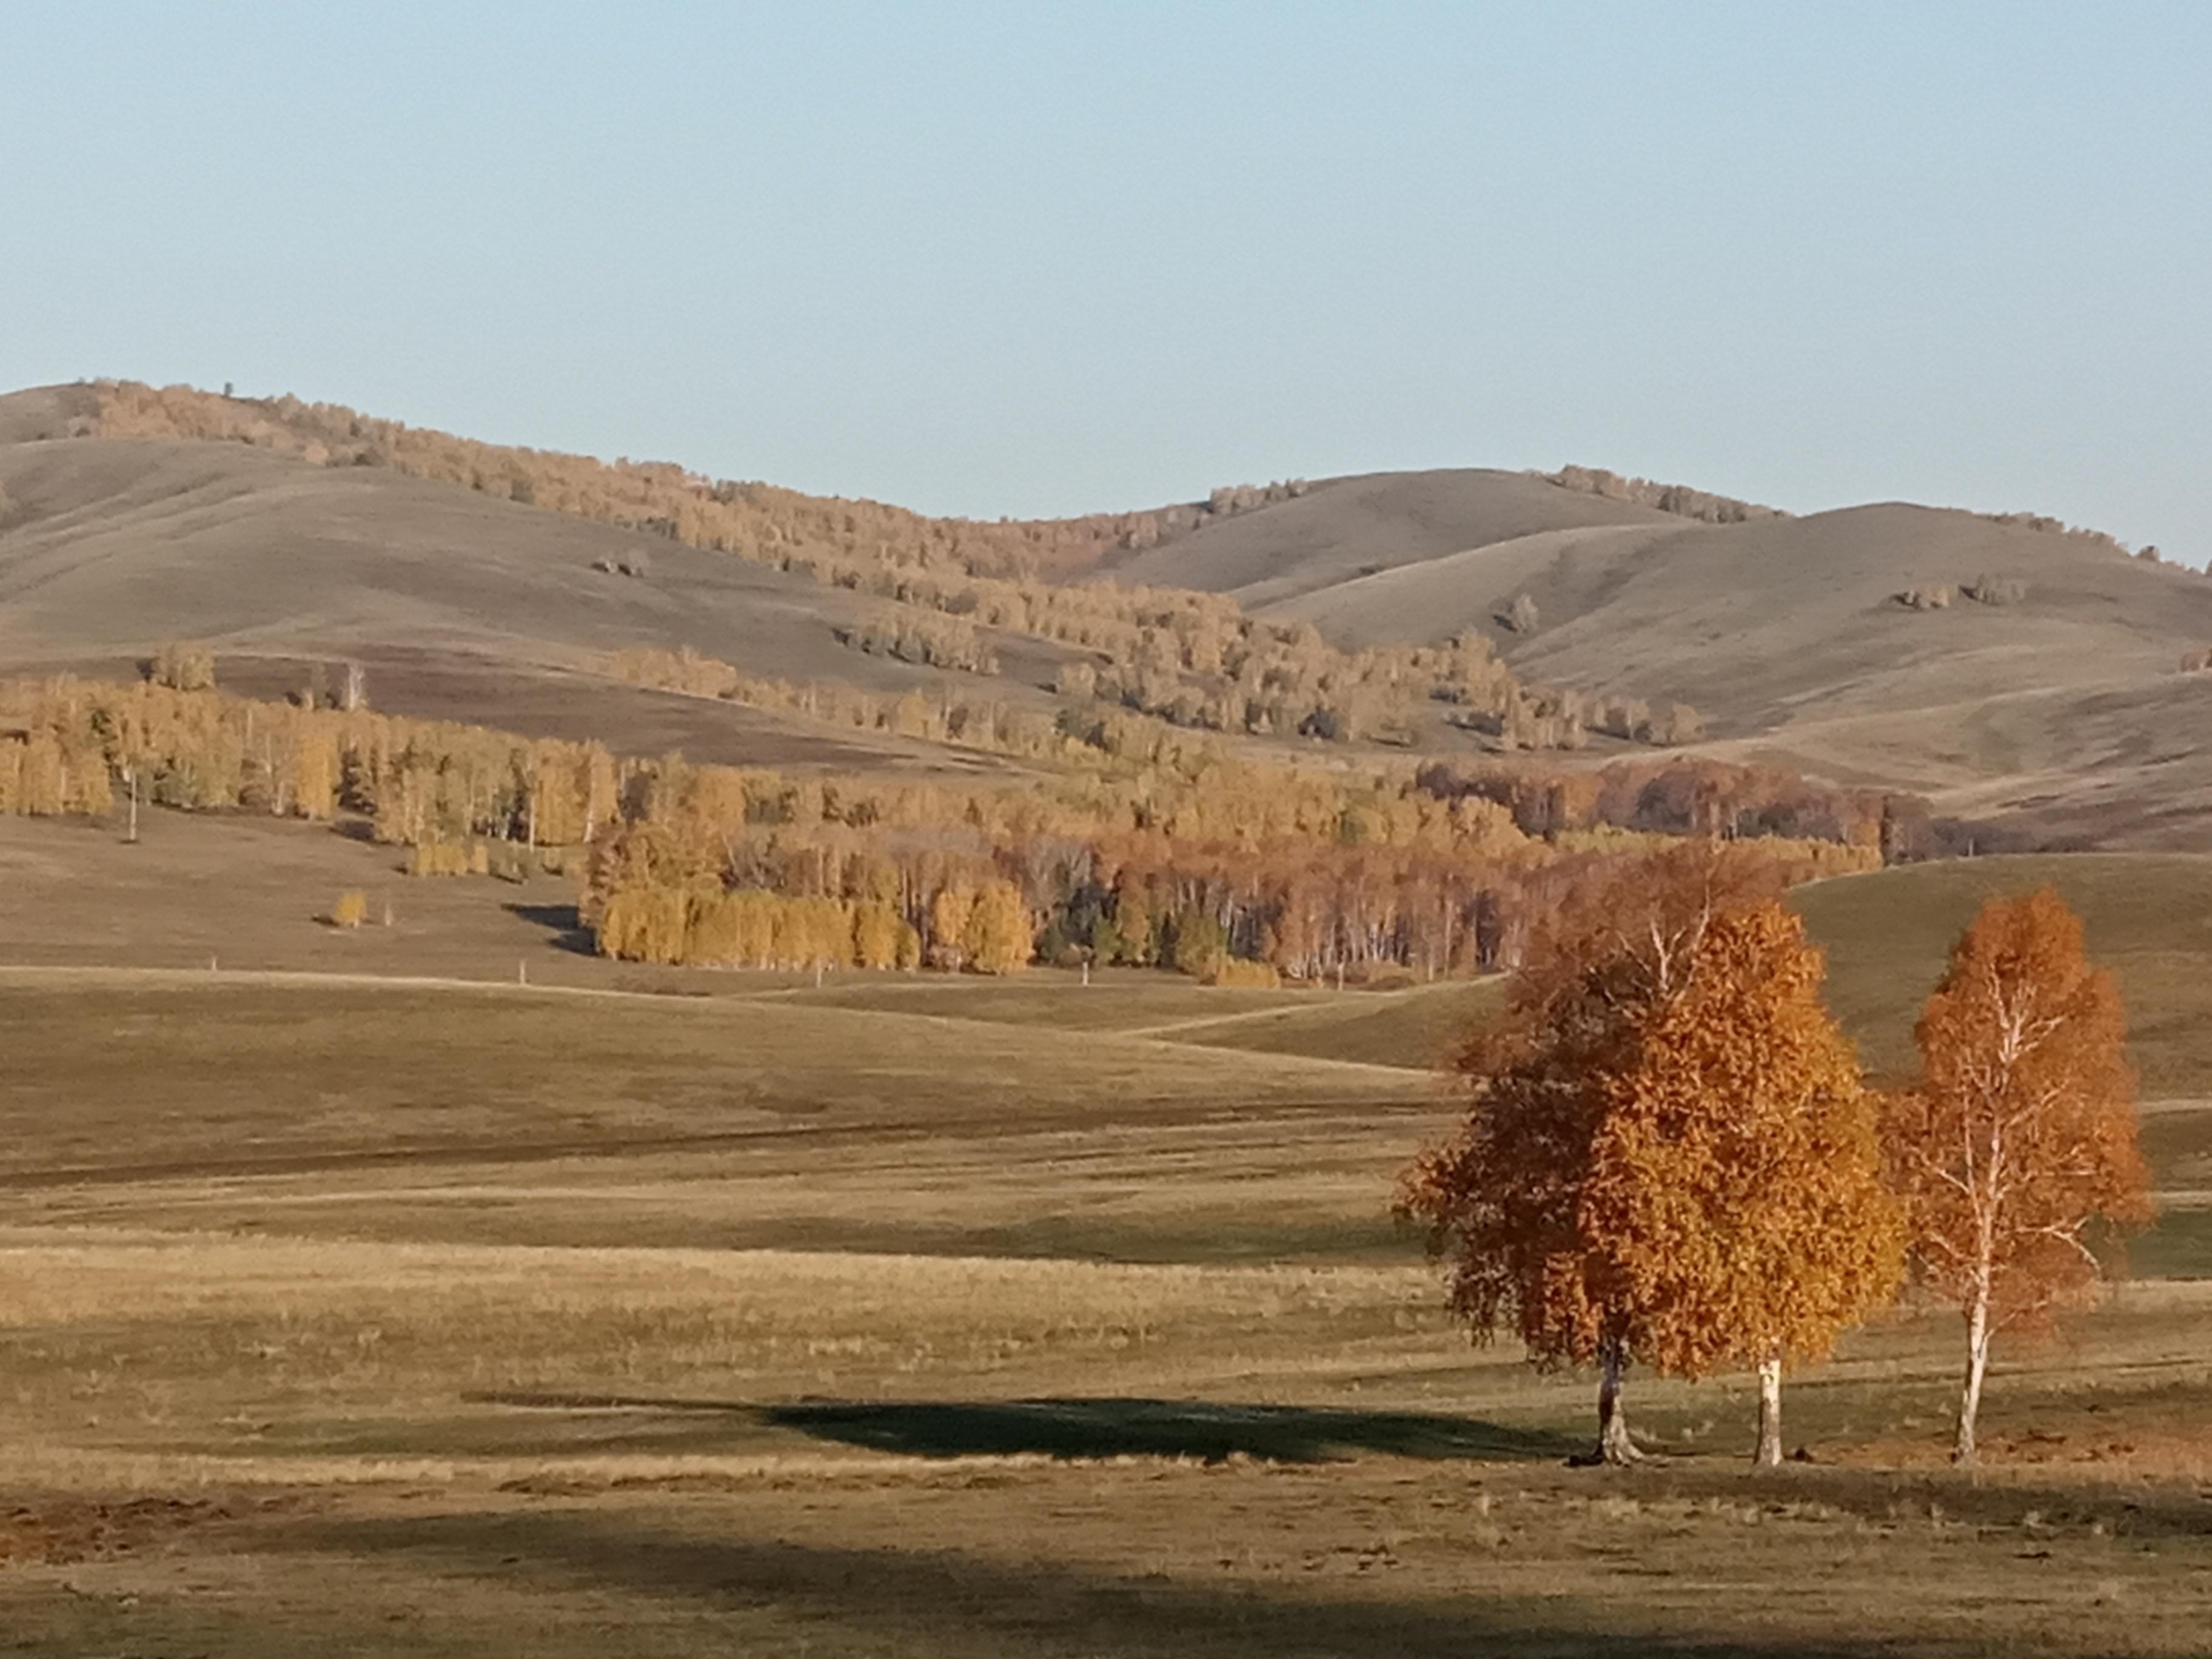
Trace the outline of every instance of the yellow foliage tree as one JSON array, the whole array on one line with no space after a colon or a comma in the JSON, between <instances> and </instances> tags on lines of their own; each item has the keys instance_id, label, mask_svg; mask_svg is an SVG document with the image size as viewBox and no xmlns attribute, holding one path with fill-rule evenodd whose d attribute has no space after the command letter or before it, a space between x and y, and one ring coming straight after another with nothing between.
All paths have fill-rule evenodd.
<instances>
[{"instance_id":1,"label":"yellow foliage tree","mask_svg":"<svg viewBox=\"0 0 2212 1659\"><path fill-rule=\"evenodd\" d=\"M882 902L868 902L855 905L853 918L853 960L860 968L878 970L889 969L898 965L903 922L894 909Z\"/></svg>"},{"instance_id":2,"label":"yellow foliage tree","mask_svg":"<svg viewBox=\"0 0 2212 1659\"><path fill-rule=\"evenodd\" d=\"M295 731L292 757L293 807L299 816L311 819L327 819L335 812L341 760L335 738L325 727L304 722Z\"/></svg>"},{"instance_id":3,"label":"yellow foliage tree","mask_svg":"<svg viewBox=\"0 0 2212 1659\"><path fill-rule=\"evenodd\" d=\"M1783 1462L1780 1390L1784 1365L1825 1359L1838 1334L1887 1300L1901 1276L1903 1243L1897 1207L1884 1187L1875 1113L1850 1046L1819 1000L1824 960L1804 939L1802 921L1771 899L1717 915L1697 934L1676 989L1644 1018L1624 1068L1608 1077L1579 1224L1604 1243L1633 1319L1633 1348L1660 1373L1693 1377L1744 1364L1757 1368L1761 1389L1755 1461L1769 1466Z\"/></svg>"},{"instance_id":4,"label":"yellow foliage tree","mask_svg":"<svg viewBox=\"0 0 2212 1659\"><path fill-rule=\"evenodd\" d=\"M151 677L159 685L182 691L204 690L215 685L215 659L212 652L204 647L179 642L167 642L158 648L152 665Z\"/></svg>"},{"instance_id":5,"label":"yellow foliage tree","mask_svg":"<svg viewBox=\"0 0 2212 1659\"><path fill-rule=\"evenodd\" d=\"M969 913L963 936L966 961L974 972L1005 975L1026 969L1035 949L1035 921L1018 890L1007 881L993 879L983 885Z\"/></svg>"},{"instance_id":6,"label":"yellow foliage tree","mask_svg":"<svg viewBox=\"0 0 2212 1659\"><path fill-rule=\"evenodd\" d=\"M975 891L964 884L952 884L938 890L929 906L930 940L933 951L945 967L957 969L964 962L968 948L969 919L975 906Z\"/></svg>"}]
</instances>

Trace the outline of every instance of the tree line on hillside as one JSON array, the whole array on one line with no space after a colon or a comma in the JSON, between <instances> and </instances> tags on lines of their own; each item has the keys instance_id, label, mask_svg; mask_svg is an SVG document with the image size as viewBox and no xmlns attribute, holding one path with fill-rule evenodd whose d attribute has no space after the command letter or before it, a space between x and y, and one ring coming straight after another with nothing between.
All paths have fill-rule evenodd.
<instances>
[{"instance_id":1,"label":"tree line on hillside","mask_svg":"<svg viewBox=\"0 0 2212 1659\"><path fill-rule=\"evenodd\" d=\"M1882 808L1838 791L1829 813L1778 813L1774 803L1822 794L1801 781L1704 762L1615 763L1595 788L1564 777L1516 792L1454 776L1449 788L1414 768L1327 769L1265 765L1200 750L1002 782L787 777L773 772L612 756L602 744L539 739L376 712L259 702L153 683L119 687L66 678L8 687L0 710L0 811L46 814L110 811L119 780L151 804L318 818L354 811L425 875L491 867L476 848L588 848L583 913L606 952L655 961L954 968L1083 961L1172 967L1212 977L1266 970L1300 979L1458 973L1513 963L1542 915L1597 869L1645 854L1685 828L1734 834L1784 823L1829 834L1759 836L1759 855L1793 878L1879 865ZM973 905L1010 919L1018 901L1025 951L981 948L968 936ZM738 914L727 901L746 892L817 908ZM889 908L914 940L889 945L873 904Z\"/></svg>"},{"instance_id":2,"label":"tree line on hillside","mask_svg":"<svg viewBox=\"0 0 2212 1659\"><path fill-rule=\"evenodd\" d=\"M1534 475L1559 487L1579 493L1642 506L1713 524L1729 524L1790 516L1782 510L1681 485L1620 475L1607 470L1567 464L1554 472Z\"/></svg>"},{"instance_id":3,"label":"tree line on hillside","mask_svg":"<svg viewBox=\"0 0 2212 1659\"><path fill-rule=\"evenodd\" d=\"M1121 756L1176 742L1156 727L1205 734L1292 737L1419 750L1434 743L1440 723L1484 734L1496 750L1584 749L1595 732L1659 748L1692 743L1703 735L1701 720L1688 705L1528 689L1492 657L1486 640L1465 635L1442 646L1334 655L1308 630L1281 650L1196 657L1212 665L1203 675L1187 672L1190 656L1156 645L1139 648L1145 664L1121 670L1087 655L1062 665L1052 686L1062 701L1055 712L919 688L893 698L832 682L795 683L750 673L690 649L628 647L610 659L614 674L635 684L738 702L839 724L1038 758L1079 745ZM997 654L974 629L948 631L895 611L839 634L842 641L874 653L988 675L998 672Z\"/></svg>"},{"instance_id":4,"label":"tree line on hillside","mask_svg":"<svg viewBox=\"0 0 2212 1659\"><path fill-rule=\"evenodd\" d=\"M1418 746L1437 720L1475 720L1510 748L1577 747L1592 731L1660 745L1695 740L1698 723L1685 708L1610 717L1594 701L1523 684L1474 635L1439 647L1390 646L1349 653L1330 646L1310 623L1273 623L1247 616L1229 597L1182 590L1046 582L1037 572L1076 568L1140 531L1146 514L1021 523L934 520L868 502L819 500L759 484L711 480L669 464L618 462L482 444L289 398L248 402L181 388L100 381L90 434L236 440L324 465L379 465L769 564L798 575L986 628L1030 635L1095 656L1115 699L1139 712L1222 732L1376 740ZM1204 513L1226 514L1299 492L1295 484L1217 491Z\"/></svg>"},{"instance_id":5,"label":"tree line on hillside","mask_svg":"<svg viewBox=\"0 0 2212 1659\"><path fill-rule=\"evenodd\" d=\"M672 463L620 459L611 465L587 457L483 442L287 395L261 399L226 397L182 385L157 388L131 381L95 380L97 413L72 428L82 435L236 441L323 465L380 467L699 546L732 544L872 558L921 569L1017 579L1087 566L1135 530L1144 515L1125 512L1055 520L1007 521L935 519L872 501L818 498L761 483L710 479Z\"/></svg>"},{"instance_id":6,"label":"tree line on hillside","mask_svg":"<svg viewBox=\"0 0 2212 1659\"><path fill-rule=\"evenodd\" d=\"M1161 826L1139 830L1038 821L994 836L978 825L793 823L761 799L732 797L714 781L662 771L593 848L582 912L605 952L630 958L692 965L881 967L857 936L872 907L885 907L913 932L912 961L950 969L985 966L966 934L968 905L996 890L1011 896L1025 945L988 971L1016 971L1033 962L1170 968L1211 981L1254 973L1308 982L1467 974L1512 963L1544 913L1598 868L1636 861L1669 838L1630 832L1564 837L1558 845L1522 836L1493 804L1403 799L1340 807L1334 830L1268 830L1265 810L1176 812ZM718 931L730 894L756 892L842 908L812 915L831 931L789 934L806 945L730 956ZM1746 844L1786 881L1873 867L1880 859L1874 848L1776 838Z\"/></svg>"},{"instance_id":7,"label":"tree line on hillside","mask_svg":"<svg viewBox=\"0 0 2212 1659\"><path fill-rule=\"evenodd\" d=\"M1480 798L1505 807L1522 832L1555 842L1577 831L1610 829L1726 840L1778 837L1877 848L1887 864L1928 858L1937 850L1938 835L1923 798L1887 791L1840 787L1809 780L1787 768L1683 758L1661 763L1620 761L1600 769L1569 771L1504 763L1429 763L1413 775L1419 789L1442 799Z\"/></svg>"},{"instance_id":8,"label":"tree line on hillside","mask_svg":"<svg viewBox=\"0 0 2212 1659\"><path fill-rule=\"evenodd\" d=\"M993 695L916 687L897 695L872 693L838 681L794 682L744 672L687 648L671 653L654 647L629 647L612 654L607 664L612 677L639 686L728 702L854 731L945 744L1022 759L1078 763L1106 760L1161 765L1185 774L1218 748L1202 734L1176 732L1161 722L1134 717L1086 725L1024 702Z\"/></svg>"},{"instance_id":9,"label":"tree line on hillside","mask_svg":"<svg viewBox=\"0 0 2212 1659\"><path fill-rule=\"evenodd\" d=\"M1759 1462L1782 1462L1781 1389L1785 1370L1826 1358L1839 1335L1890 1302L1907 1267L1929 1294L1960 1309L1967 1336L1954 1456L1971 1463L1991 1342L2001 1329L2037 1329L2095 1288L2100 1231L2149 1218L2117 991L2083 957L2081 925L2051 890L1990 902L1960 938L1917 1027L1920 1077L1893 1095L1872 1091L1819 997L1824 963L1776 895L1773 870L1719 842L1685 842L1628 871L1599 872L1552 910L1514 982L1506 1021L1472 1042L1460 1062L1474 1093L1459 1133L1422 1153L1404 1176L1399 1206L1449 1262L1448 1302L1480 1340L1510 1330L1537 1364L1590 1364L1599 1370L1597 1460L1635 1462L1621 1393L1632 1362L1678 1377L1748 1368L1759 1376Z\"/></svg>"},{"instance_id":10,"label":"tree line on hillside","mask_svg":"<svg viewBox=\"0 0 2212 1659\"><path fill-rule=\"evenodd\" d=\"M1786 511L1681 485L1620 475L1605 469L1569 465L1554 472L1533 475L1568 490L1650 507L1707 523L1724 525L1792 516ZM2166 562L2155 545L2135 550L2108 532L2071 525L2052 516L2027 512L1976 514L1987 522L2071 538L2098 550L2156 563ZM2005 599L1983 598L1983 603L2007 603Z\"/></svg>"},{"instance_id":11,"label":"tree line on hillside","mask_svg":"<svg viewBox=\"0 0 2212 1659\"><path fill-rule=\"evenodd\" d=\"M1302 477L1273 482L1260 487L1249 483L1214 487L1203 503L1180 504L1132 515L1133 521L1120 538L1120 545L1133 551L1147 550L1214 522L1285 501L1303 497L1310 492L1309 482Z\"/></svg>"},{"instance_id":12,"label":"tree line on hillside","mask_svg":"<svg viewBox=\"0 0 2212 1659\"><path fill-rule=\"evenodd\" d=\"M1502 749L1583 749L1596 733L1659 747L1696 741L1703 726L1688 705L1662 705L1657 713L1642 701L1530 687L1495 656L1488 639L1468 630L1439 645L1376 647L1353 653L1336 653L1310 624L1262 636L1256 649L1249 635L1227 644L1173 646L1155 635L1141 641L1135 658L1117 662L1078 660L1061 671L1054 689L1077 700L1093 699L1199 729L1266 736L1296 736L1419 749L1432 744L1443 724L1486 734Z\"/></svg>"},{"instance_id":13,"label":"tree line on hillside","mask_svg":"<svg viewBox=\"0 0 2212 1659\"><path fill-rule=\"evenodd\" d=\"M355 811L370 819L377 839L397 845L458 843L482 836L533 847L582 846L602 830L619 805L622 769L602 744L520 738L454 723L402 719L367 709L252 700L205 689L180 689L155 678L127 687L65 677L0 686L0 813L32 816L107 813L123 790L149 804L191 811L240 811L313 820Z\"/></svg>"},{"instance_id":14,"label":"tree line on hillside","mask_svg":"<svg viewBox=\"0 0 2212 1659\"><path fill-rule=\"evenodd\" d=\"M1000 671L998 656L979 629L963 618L915 611L912 606L888 607L859 623L836 630L839 642L866 653L890 657L902 661L982 675L995 675Z\"/></svg>"}]
</instances>

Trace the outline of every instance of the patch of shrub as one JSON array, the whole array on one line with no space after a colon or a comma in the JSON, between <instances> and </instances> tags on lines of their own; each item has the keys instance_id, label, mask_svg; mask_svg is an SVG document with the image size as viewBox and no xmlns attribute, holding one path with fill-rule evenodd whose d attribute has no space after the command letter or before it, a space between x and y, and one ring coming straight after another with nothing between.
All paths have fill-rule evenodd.
<instances>
[{"instance_id":1,"label":"patch of shrub","mask_svg":"<svg viewBox=\"0 0 2212 1659\"><path fill-rule=\"evenodd\" d=\"M490 851L486 842L431 842L415 844L409 848L405 872L411 877L486 875L490 874Z\"/></svg>"},{"instance_id":2,"label":"patch of shrub","mask_svg":"<svg viewBox=\"0 0 2212 1659\"><path fill-rule=\"evenodd\" d=\"M1268 962L1228 957L1220 960L1203 982L1209 985L1233 988L1279 988L1281 982L1279 972Z\"/></svg>"},{"instance_id":3,"label":"patch of shrub","mask_svg":"<svg viewBox=\"0 0 2212 1659\"><path fill-rule=\"evenodd\" d=\"M1709 523L1727 524L1789 516L1778 509L1687 487L1637 477L1626 477L1605 469L1568 465L1555 473L1534 475L1563 489L1646 507Z\"/></svg>"},{"instance_id":4,"label":"patch of shrub","mask_svg":"<svg viewBox=\"0 0 2212 1659\"><path fill-rule=\"evenodd\" d=\"M2027 582L2019 578L2000 577L1984 573L1960 590L1966 597L1984 605L2000 607L2019 604L2027 598Z\"/></svg>"},{"instance_id":5,"label":"patch of shrub","mask_svg":"<svg viewBox=\"0 0 2212 1659\"><path fill-rule=\"evenodd\" d=\"M205 647L172 641L160 647L149 667L149 677L155 684L183 692L213 689L216 683L216 660L212 651Z\"/></svg>"}]
</instances>

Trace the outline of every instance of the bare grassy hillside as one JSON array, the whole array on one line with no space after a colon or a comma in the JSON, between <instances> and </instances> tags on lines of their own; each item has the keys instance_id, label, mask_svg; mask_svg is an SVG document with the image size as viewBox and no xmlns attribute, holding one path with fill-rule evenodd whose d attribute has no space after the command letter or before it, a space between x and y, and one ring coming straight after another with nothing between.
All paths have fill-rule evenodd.
<instances>
[{"instance_id":1,"label":"bare grassy hillside","mask_svg":"<svg viewBox=\"0 0 2212 1659\"><path fill-rule=\"evenodd\" d=\"M0 444L0 484L9 504L0 526L0 671L66 667L127 672L159 640L206 641L222 656L226 684L264 695L297 690L313 659L364 661L372 699L394 712L494 723L532 734L599 738L637 752L680 747L695 758L790 764L950 763L941 753L875 734L833 733L755 711L608 684L602 678L610 653L637 645L691 648L777 679L842 681L882 695L946 684L946 672L846 648L835 635L872 611L860 597L759 565L380 468L322 468L238 444L77 438ZM1045 681L1066 654L1036 641L1001 640L997 694L1044 702L1028 681ZM41 397L19 393L0 404L36 410ZM627 563L647 573L633 577L597 568Z\"/></svg>"},{"instance_id":2,"label":"bare grassy hillside","mask_svg":"<svg viewBox=\"0 0 2212 1659\"><path fill-rule=\"evenodd\" d=\"M1897 503L1715 526L1579 493L1524 475L1471 472L1389 475L1318 483L1307 495L1206 527L1115 571L1231 592L1269 618L1309 621L1345 649L1483 632L1525 678L1595 694L1681 699L1705 717L1710 753L1923 792L1957 817L2011 820L2032 837L2103 845L2203 847L2212 803L2212 757L2191 735L2207 679L2179 672L2183 657L2212 641L2212 583L2192 570L2130 557L2106 538L2028 521ZM1534 623L1516 629L1505 619L1524 595Z\"/></svg>"},{"instance_id":3,"label":"bare grassy hillside","mask_svg":"<svg viewBox=\"0 0 2212 1659\"><path fill-rule=\"evenodd\" d=\"M1102 568L1117 580L1231 593L1254 610L1275 606L1373 574L1540 533L1648 525L1678 526L1687 521L1654 509L1567 489L1531 475L1488 469L1454 469L1355 476L1318 481L1304 495L1224 519L1151 550L1109 559Z\"/></svg>"},{"instance_id":4,"label":"bare grassy hillside","mask_svg":"<svg viewBox=\"0 0 2212 1659\"><path fill-rule=\"evenodd\" d=\"M1895 504L1716 524L1525 474L1466 469L1336 478L1236 503L1030 526L1067 574L1229 594L1265 620L1310 623L1346 649L1482 633L1528 684L1696 708L1713 756L1785 764L1836 781L1916 790L2002 843L2198 848L2212 843L2212 752L2191 736L2211 677L2179 672L2184 658L2212 644L2212 581L2046 522ZM848 649L836 640L878 604L833 582L377 465L328 465L245 443L70 436L97 398L89 388L56 386L0 398L0 670L70 665L117 672L164 637L205 639L222 654L226 684L263 693L293 689L310 658L362 659L382 707L700 757L787 766L979 766L975 753L605 684L607 653L626 646L690 647L757 677L851 684L877 695L955 689L1051 712L1049 686L1083 649L1000 631L988 640L1004 672L984 679ZM1491 740L1435 720L1419 741L1462 755ZM1157 544L1112 548L1123 522L1158 532ZM1028 531L1011 524L975 527L1017 546ZM820 518L839 505L791 497ZM593 568L642 562L643 577Z\"/></svg>"}]
</instances>

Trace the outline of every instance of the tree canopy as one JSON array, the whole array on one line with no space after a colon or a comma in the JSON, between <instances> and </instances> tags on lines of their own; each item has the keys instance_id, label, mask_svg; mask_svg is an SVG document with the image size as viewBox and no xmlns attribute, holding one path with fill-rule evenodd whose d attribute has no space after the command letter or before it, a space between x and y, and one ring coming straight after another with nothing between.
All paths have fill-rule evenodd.
<instances>
[{"instance_id":1,"label":"tree canopy","mask_svg":"<svg viewBox=\"0 0 2212 1659\"><path fill-rule=\"evenodd\" d=\"M1960 937L1915 1030L1923 1064L1918 1084L1888 1102L1887 1132L1892 1182L1905 1204L1915 1273L1933 1293L1960 1306L1967 1325L1968 1355L1954 1455L1963 1462L1977 1458L1976 1426L1990 1341L2000 1328L2045 1329L2059 1310L2089 1298L2100 1280L2099 1230L2142 1224L2151 1218L2147 1172L2138 1147L2134 1077L2123 1053L2125 1018L2115 981L2087 961L2081 921L2049 886L2021 897L1990 899Z\"/></svg>"},{"instance_id":2,"label":"tree canopy","mask_svg":"<svg viewBox=\"0 0 2212 1659\"><path fill-rule=\"evenodd\" d=\"M1580 894L1538 939L1516 982L1504 1029L1473 1042L1462 1062L1475 1093L1460 1134L1423 1155L1404 1177L1401 1211L1427 1224L1433 1249L1449 1258L1449 1304L1480 1339L1510 1329L1537 1363L1601 1365L1601 1454L1614 1460L1633 1455L1617 1405L1620 1375L1632 1357L1674 1376L1826 1356L1836 1334L1885 1297L1898 1277L1898 1227L1881 1182L1874 1120L1850 1051L1818 1000L1822 961L1773 896L1771 872L1735 848L1692 842Z\"/></svg>"}]
</instances>

